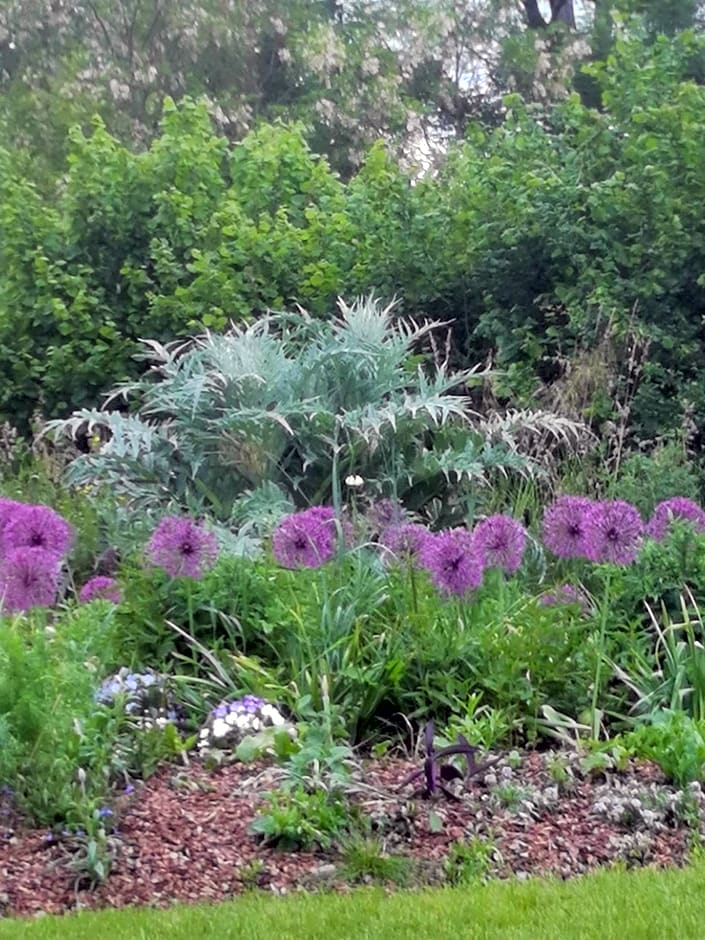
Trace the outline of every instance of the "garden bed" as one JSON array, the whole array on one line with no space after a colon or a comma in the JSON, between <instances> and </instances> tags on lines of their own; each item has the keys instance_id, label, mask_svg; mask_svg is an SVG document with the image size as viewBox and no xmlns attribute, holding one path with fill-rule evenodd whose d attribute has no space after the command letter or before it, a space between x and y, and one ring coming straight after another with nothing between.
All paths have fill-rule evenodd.
<instances>
[{"instance_id":1,"label":"garden bed","mask_svg":"<svg viewBox=\"0 0 705 940\"><path fill-rule=\"evenodd\" d=\"M512 752L479 779L457 789L458 799L424 800L408 786L400 792L397 786L418 763L386 758L365 763L352 785L351 798L369 824L381 856L407 857L405 883L415 884L545 874L568 878L609 864L681 866L701 825L705 800L697 783L683 792L666 784L660 770L648 762L633 761L622 771L589 772L579 755L568 752ZM116 907L135 904L164 906L178 901L220 900L255 887L276 893L321 889L346 890L353 884L375 880L375 874L352 866L344 851L286 852L262 845L248 831L267 790L276 786L279 769L261 762L208 769L195 762L188 767L163 766L151 779L117 802L117 855L108 879L93 890L80 887L70 866L71 844L44 831L28 830L8 815L0 836L0 907L4 916L57 913L81 907Z\"/></svg>"}]
</instances>

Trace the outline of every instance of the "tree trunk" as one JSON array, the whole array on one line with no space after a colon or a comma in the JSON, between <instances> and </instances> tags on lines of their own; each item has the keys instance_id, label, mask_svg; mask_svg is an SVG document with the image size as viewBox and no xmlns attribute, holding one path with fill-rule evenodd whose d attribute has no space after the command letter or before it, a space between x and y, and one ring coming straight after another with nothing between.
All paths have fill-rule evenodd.
<instances>
[{"instance_id":1,"label":"tree trunk","mask_svg":"<svg viewBox=\"0 0 705 940\"><path fill-rule=\"evenodd\" d=\"M552 22L562 22L574 29L576 25L574 11L574 4L573 0L550 0L551 4L551 14Z\"/></svg>"},{"instance_id":2,"label":"tree trunk","mask_svg":"<svg viewBox=\"0 0 705 940\"><path fill-rule=\"evenodd\" d=\"M541 29L554 22L561 22L575 29L574 0L550 0L551 13L550 22L546 20L540 10L538 0L522 0L525 11L527 24L531 29Z\"/></svg>"}]
</instances>

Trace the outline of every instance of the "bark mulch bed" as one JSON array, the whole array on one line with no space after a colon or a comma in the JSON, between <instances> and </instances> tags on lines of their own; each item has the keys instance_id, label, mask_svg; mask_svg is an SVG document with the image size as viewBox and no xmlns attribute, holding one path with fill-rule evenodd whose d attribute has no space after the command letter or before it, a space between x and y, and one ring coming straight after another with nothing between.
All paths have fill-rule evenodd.
<instances>
[{"instance_id":1,"label":"bark mulch bed","mask_svg":"<svg viewBox=\"0 0 705 940\"><path fill-rule=\"evenodd\" d=\"M400 792L397 785L418 763L388 759L367 762L354 797L385 853L407 856L414 861L419 883L438 883L448 876L447 857L454 843L481 840L489 847L489 874L500 877L551 874L565 878L620 861L628 865L682 865L705 816L705 798L696 784L683 792L667 785L655 765L634 761L624 772L584 773L577 754L524 752L518 760L503 759L480 779L458 789L458 803L443 797L430 802L413 795L411 786ZM63 912L78 908L223 900L254 886L278 893L323 887L348 890L335 853L286 853L262 846L247 831L266 790L276 785L277 768L259 764L234 764L210 771L197 763L187 768L164 767L123 801L117 816L117 856L109 879L93 890L80 889L69 866L69 846L48 836L46 831L27 830L6 814L0 821L0 916Z\"/></svg>"}]
</instances>

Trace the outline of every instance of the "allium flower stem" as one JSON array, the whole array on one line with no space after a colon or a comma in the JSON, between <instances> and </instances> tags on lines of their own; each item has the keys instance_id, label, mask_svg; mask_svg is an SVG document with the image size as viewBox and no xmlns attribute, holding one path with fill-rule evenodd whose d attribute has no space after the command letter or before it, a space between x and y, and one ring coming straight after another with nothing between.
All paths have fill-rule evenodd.
<instances>
[{"instance_id":1,"label":"allium flower stem","mask_svg":"<svg viewBox=\"0 0 705 940\"><path fill-rule=\"evenodd\" d=\"M416 575L416 567L410 559L407 562L407 566L410 582L412 601L412 608L415 615L418 615L418 595Z\"/></svg>"},{"instance_id":2,"label":"allium flower stem","mask_svg":"<svg viewBox=\"0 0 705 940\"><path fill-rule=\"evenodd\" d=\"M605 586L600 611L600 618L597 647L597 660L595 670L591 708L592 737L595 741L599 740L601 725L602 711L598 709L598 701L600 694L600 689L602 666L605 654L607 620L609 612L610 591L612 570L608 567L605 579Z\"/></svg>"}]
</instances>

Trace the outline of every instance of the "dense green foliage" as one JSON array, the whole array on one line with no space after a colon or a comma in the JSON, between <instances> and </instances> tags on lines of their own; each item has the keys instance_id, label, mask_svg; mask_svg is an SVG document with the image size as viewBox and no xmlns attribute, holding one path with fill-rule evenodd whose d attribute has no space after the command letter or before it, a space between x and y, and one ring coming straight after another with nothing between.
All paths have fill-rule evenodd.
<instances>
[{"instance_id":1,"label":"dense green foliage","mask_svg":"<svg viewBox=\"0 0 705 940\"><path fill-rule=\"evenodd\" d=\"M168 340L299 302L315 316L329 315L336 296L375 291L384 298L400 297L400 312L452 321L454 360L463 367L491 354L506 373L494 391L518 403L540 390L557 407L597 419L627 415L641 439L701 427L702 390L703 224L699 208L705 188L703 133L702 41L690 32L647 45L638 38L619 41L609 59L590 68L602 96L602 110L589 109L575 96L549 111L536 111L510 98L505 123L495 131L472 130L438 175L414 183L380 145L373 147L357 175L344 184L308 148L296 126L263 126L233 147L212 131L205 109L187 101L178 108L167 102L160 135L146 153L134 154L97 123L89 138L74 130L68 176L46 196L26 180L22 162L9 151L0 157L0 369L5 379L0 395L0 416L25 425L34 409L60 417L141 368L133 359L139 337Z\"/></svg>"}]
</instances>

